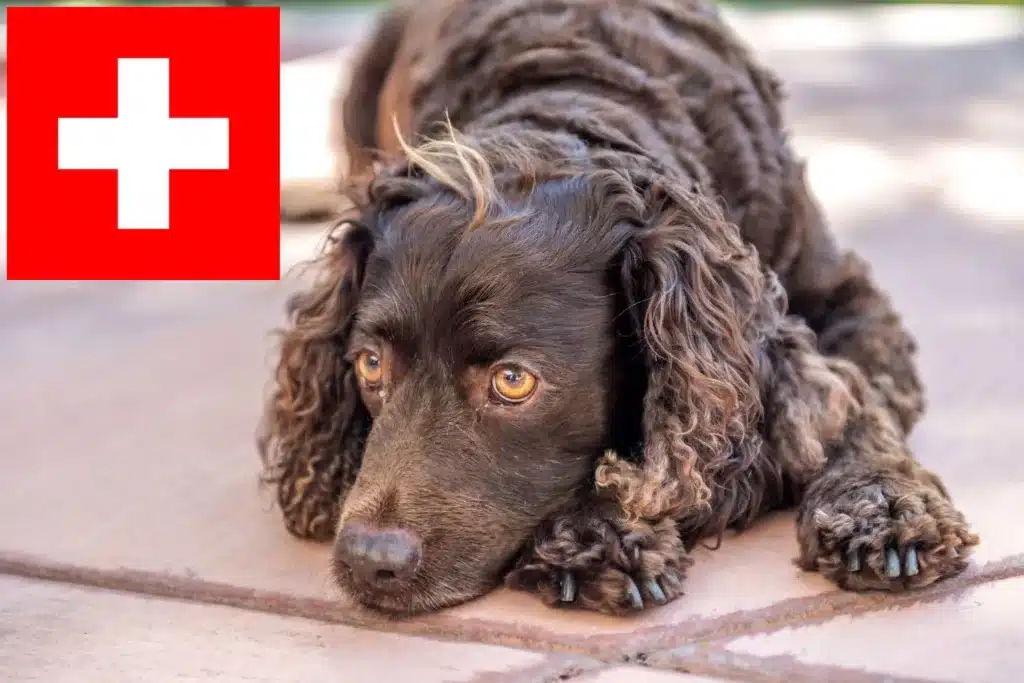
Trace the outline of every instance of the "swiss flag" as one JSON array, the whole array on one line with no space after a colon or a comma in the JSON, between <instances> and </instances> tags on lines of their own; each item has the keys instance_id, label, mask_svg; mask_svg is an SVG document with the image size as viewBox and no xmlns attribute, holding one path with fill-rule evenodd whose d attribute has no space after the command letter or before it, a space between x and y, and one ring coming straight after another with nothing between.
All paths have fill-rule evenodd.
<instances>
[{"instance_id":1,"label":"swiss flag","mask_svg":"<svg viewBox=\"0 0 1024 683\"><path fill-rule=\"evenodd\" d=\"M228 280L278 279L280 274L279 141L280 32L278 7L9 7L8 12L8 278L66 280Z\"/></svg>"}]
</instances>

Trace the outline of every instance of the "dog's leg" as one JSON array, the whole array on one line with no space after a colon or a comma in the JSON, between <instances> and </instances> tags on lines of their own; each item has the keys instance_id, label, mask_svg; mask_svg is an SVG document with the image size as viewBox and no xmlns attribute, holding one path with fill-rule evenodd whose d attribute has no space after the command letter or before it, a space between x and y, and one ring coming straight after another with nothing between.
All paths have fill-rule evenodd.
<instances>
[{"instance_id":1,"label":"dog's leg","mask_svg":"<svg viewBox=\"0 0 1024 683\"><path fill-rule=\"evenodd\" d=\"M627 522L615 503L594 495L541 525L506 579L506 585L515 589L535 593L548 605L571 605L613 614L636 612L649 606L666 603L681 595L685 571L692 565L674 521L666 519L656 523L645 521Z\"/></svg>"},{"instance_id":2,"label":"dog's leg","mask_svg":"<svg viewBox=\"0 0 1024 683\"><path fill-rule=\"evenodd\" d=\"M811 467L812 461L787 462L787 449L776 448L775 457L804 490L797 520L801 567L821 572L843 588L897 590L922 586L961 572L978 537L970 531L963 514L955 508L941 479L917 462L906 443L907 434L924 411L923 391L914 357L916 345L892 303L871 276L867 264L855 254L839 250L805 181L801 167L794 166L788 189L790 220L783 228L769 261L779 271L789 296L789 312L803 319L817 336L818 361L808 367L825 365L848 386L857 404L841 413L842 432L834 436L821 432L824 460L820 467ZM777 377L774 384L779 406L814 406L805 399L815 377L824 377L818 370ZM785 393L803 397L800 401L785 400ZM775 425L778 434L786 433L785 426ZM813 359L806 351L801 358Z\"/></svg>"},{"instance_id":3,"label":"dog's leg","mask_svg":"<svg viewBox=\"0 0 1024 683\"><path fill-rule=\"evenodd\" d=\"M915 359L916 343L887 295L873 279L868 264L856 254L838 247L818 205L806 184L802 166L793 164L786 190L788 214L769 253L762 256L780 275L789 298L789 312L803 318L818 336L818 347L824 354L849 359L859 366L871 383L880 391L905 432L909 432L925 410L924 394Z\"/></svg>"},{"instance_id":4,"label":"dog's leg","mask_svg":"<svg viewBox=\"0 0 1024 683\"><path fill-rule=\"evenodd\" d=\"M963 514L955 508L941 479L917 462L908 449L902 429L878 388L865 384L862 408L851 418L841 438L830 447L823 472L806 489L798 514L797 525L800 553L799 563L805 570L818 570L841 587L854 590L870 589L899 590L921 587L961 572L967 565L967 557L980 539L970 530Z\"/></svg>"},{"instance_id":5,"label":"dog's leg","mask_svg":"<svg viewBox=\"0 0 1024 683\"><path fill-rule=\"evenodd\" d=\"M766 455L802 494L797 521L801 568L819 571L843 588L898 590L923 586L961 572L978 537L970 531L964 515L955 508L940 478L917 462L907 446L905 431L883 388L867 378L856 363L844 358L823 355L814 346L814 337L799 318L787 318L763 352L765 433Z\"/></svg>"}]
</instances>

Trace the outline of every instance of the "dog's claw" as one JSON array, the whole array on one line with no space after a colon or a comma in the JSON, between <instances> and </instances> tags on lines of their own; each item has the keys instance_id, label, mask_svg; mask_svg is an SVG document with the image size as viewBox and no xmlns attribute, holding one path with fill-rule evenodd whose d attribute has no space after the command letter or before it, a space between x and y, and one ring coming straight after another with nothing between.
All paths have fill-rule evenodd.
<instances>
[{"instance_id":1,"label":"dog's claw","mask_svg":"<svg viewBox=\"0 0 1024 683\"><path fill-rule=\"evenodd\" d=\"M893 548L888 548L886 555L886 574L888 578L897 578L900 576L901 572L900 560L898 552Z\"/></svg>"},{"instance_id":2,"label":"dog's claw","mask_svg":"<svg viewBox=\"0 0 1024 683\"><path fill-rule=\"evenodd\" d=\"M904 569L904 574L908 577L916 576L920 571L919 567L918 556L916 548L912 546L908 549L905 560Z\"/></svg>"},{"instance_id":3,"label":"dog's claw","mask_svg":"<svg viewBox=\"0 0 1024 683\"><path fill-rule=\"evenodd\" d=\"M860 571L861 567L861 562L859 554L857 551L852 550L848 552L847 563L847 568L850 573L855 573Z\"/></svg>"},{"instance_id":4,"label":"dog's claw","mask_svg":"<svg viewBox=\"0 0 1024 683\"><path fill-rule=\"evenodd\" d=\"M664 603L666 600L666 596L663 590L656 580L652 580L646 581L645 586L654 600L659 603Z\"/></svg>"},{"instance_id":5,"label":"dog's claw","mask_svg":"<svg viewBox=\"0 0 1024 683\"><path fill-rule=\"evenodd\" d=\"M877 487L873 487L872 495L878 505L883 508L888 506L887 500L881 489Z\"/></svg>"},{"instance_id":6,"label":"dog's claw","mask_svg":"<svg viewBox=\"0 0 1024 683\"><path fill-rule=\"evenodd\" d=\"M633 608L639 610L643 608L643 600L640 592L635 582L631 579L627 579L628 582L627 587L627 596Z\"/></svg>"},{"instance_id":7,"label":"dog's claw","mask_svg":"<svg viewBox=\"0 0 1024 683\"><path fill-rule=\"evenodd\" d=\"M561 594L560 598L561 602L569 603L574 601L576 594L576 589L575 580L571 572L565 571L562 576L561 587Z\"/></svg>"}]
</instances>

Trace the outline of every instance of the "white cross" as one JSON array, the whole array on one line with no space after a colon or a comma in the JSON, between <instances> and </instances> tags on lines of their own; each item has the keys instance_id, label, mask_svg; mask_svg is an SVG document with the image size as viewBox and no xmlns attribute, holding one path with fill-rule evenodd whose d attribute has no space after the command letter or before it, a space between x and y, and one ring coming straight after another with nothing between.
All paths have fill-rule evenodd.
<instances>
[{"instance_id":1,"label":"white cross","mask_svg":"<svg viewBox=\"0 0 1024 683\"><path fill-rule=\"evenodd\" d=\"M165 58L119 58L118 63L118 114L116 118L58 118L58 169L117 169L118 213L118 229L169 229L169 178L171 169L227 169L229 165L228 118L169 118L169 60Z\"/></svg>"}]
</instances>

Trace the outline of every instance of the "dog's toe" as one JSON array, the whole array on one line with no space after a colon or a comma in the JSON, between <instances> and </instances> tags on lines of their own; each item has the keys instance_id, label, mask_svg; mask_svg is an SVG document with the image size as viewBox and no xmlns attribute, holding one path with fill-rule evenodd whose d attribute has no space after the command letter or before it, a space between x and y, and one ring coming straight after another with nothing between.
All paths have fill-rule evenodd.
<instances>
[{"instance_id":1,"label":"dog's toe","mask_svg":"<svg viewBox=\"0 0 1024 683\"><path fill-rule=\"evenodd\" d=\"M888 578L898 578L901 574L901 565L899 555L895 548L889 547L886 552L886 569L885 573Z\"/></svg>"},{"instance_id":2,"label":"dog's toe","mask_svg":"<svg viewBox=\"0 0 1024 683\"><path fill-rule=\"evenodd\" d=\"M852 573L855 573L860 571L862 565L859 551L855 550L849 550L847 553L847 570Z\"/></svg>"},{"instance_id":3,"label":"dog's toe","mask_svg":"<svg viewBox=\"0 0 1024 683\"><path fill-rule=\"evenodd\" d=\"M568 571L562 572L561 580L560 601L564 603L570 603L574 601L577 593L575 580L572 573Z\"/></svg>"},{"instance_id":4,"label":"dog's toe","mask_svg":"<svg viewBox=\"0 0 1024 683\"><path fill-rule=\"evenodd\" d=\"M633 609L640 610L645 606L640 591L635 582L632 578L627 577L626 584L626 591L629 602Z\"/></svg>"},{"instance_id":5,"label":"dog's toe","mask_svg":"<svg viewBox=\"0 0 1024 683\"><path fill-rule=\"evenodd\" d=\"M656 603L665 603L667 598L664 591L656 580L650 580L645 583L645 586L647 592L653 599Z\"/></svg>"},{"instance_id":6,"label":"dog's toe","mask_svg":"<svg viewBox=\"0 0 1024 683\"><path fill-rule=\"evenodd\" d=\"M904 563L904 576L911 577L918 575L920 571L918 556L916 548L911 546L907 551Z\"/></svg>"}]
</instances>

